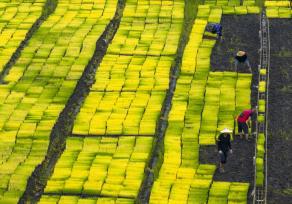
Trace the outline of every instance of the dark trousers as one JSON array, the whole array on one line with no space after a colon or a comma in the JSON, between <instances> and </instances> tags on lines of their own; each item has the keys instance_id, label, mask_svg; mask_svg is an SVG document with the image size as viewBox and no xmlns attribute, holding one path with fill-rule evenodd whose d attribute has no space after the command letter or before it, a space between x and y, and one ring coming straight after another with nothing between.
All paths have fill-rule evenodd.
<instances>
[{"instance_id":1,"label":"dark trousers","mask_svg":"<svg viewBox=\"0 0 292 204\"><path fill-rule=\"evenodd\" d=\"M244 134L248 134L248 125L246 123L242 122L238 122L238 133L240 133L244 132Z\"/></svg>"},{"instance_id":2,"label":"dark trousers","mask_svg":"<svg viewBox=\"0 0 292 204\"><path fill-rule=\"evenodd\" d=\"M251 69L251 66L249 60L247 59L243 62L239 62L236 58L235 60L235 64L234 62L235 66L235 71L238 71L238 64L241 63L247 65L248 68Z\"/></svg>"},{"instance_id":3,"label":"dark trousers","mask_svg":"<svg viewBox=\"0 0 292 204\"><path fill-rule=\"evenodd\" d=\"M219 154L220 159L220 163L225 164L227 161L228 151L222 151L222 154Z\"/></svg>"}]
</instances>

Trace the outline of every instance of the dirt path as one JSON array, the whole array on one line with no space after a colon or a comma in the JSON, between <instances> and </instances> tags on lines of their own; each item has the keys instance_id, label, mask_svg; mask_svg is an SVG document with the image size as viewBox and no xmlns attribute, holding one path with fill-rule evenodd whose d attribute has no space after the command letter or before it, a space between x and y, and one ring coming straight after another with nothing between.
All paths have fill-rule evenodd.
<instances>
[{"instance_id":1,"label":"dirt path","mask_svg":"<svg viewBox=\"0 0 292 204\"><path fill-rule=\"evenodd\" d=\"M259 61L259 53L258 51L260 47L259 32L259 15L252 15L234 16L224 15L221 22L223 29L223 42L217 43L212 53L211 60L211 67L212 71L235 71L233 58L237 51L242 50L248 53L249 60L253 69L253 77L252 84L257 84L257 71L256 71ZM254 182L254 169L253 160L255 144L255 139L253 138L249 141L242 140L236 136L232 142L233 154L228 156L228 162L225 168L226 173L219 173L217 170L214 176L214 181L248 182L249 182L252 187ZM214 146L200 146L200 163L218 163L218 159L217 148ZM252 87L251 104L254 106L257 92ZM239 66L238 72L248 72L247 66ZM250 197L248 202L251 202ZM252 189L250 188L250 194Z\"/></svg>"},{"instance_id":2,"label":"dirt path","mask_svg":"<svg viewBox=\"0 0 292 204\"><path fill-rule=\"evenodd\" d=\"M259 15L223 15L221 22L223 29L223 43L217 43L213 50L211 58L211 65L212 71L235 71L234 66L234 61L233 59L238 50L246 51L252 68L257 68L259 61L259 53L258 51L260 46L259 35ZM238 72L248 72L246 66L239 66Z\"/></svg>"},{"instance_id":3,"label":"dirt path","mask_svg":"<svg viewBox=\"0 0 292 204\"><path fill-rule=\"evenodd\" d=\"M290 19L271 19L270 23L271 58L270 73L269 102L268 133L268 204L284 204L292 202L292 121L291 117L292 113L292 26L291 28L292 20Z\"/></svg>"},{"instance_id":4,"label":"dirt path","mask_svg":"<svg viewBox=\"0 0 292 204\"><path fill-rule=\"evenodd\" d=\"M253 182L254 176L253 169L254 143L254 139L247 141L236 137L232 142L233 153L228 155L227 163L225 167L225 173L219 173L216 169L216 172L214 176L214 180L217 181L243 182ZM206 146L200 149L200 163L212 163L217 164L219 158L217 148L216 146Z\"/></svg>"}]
</instances>

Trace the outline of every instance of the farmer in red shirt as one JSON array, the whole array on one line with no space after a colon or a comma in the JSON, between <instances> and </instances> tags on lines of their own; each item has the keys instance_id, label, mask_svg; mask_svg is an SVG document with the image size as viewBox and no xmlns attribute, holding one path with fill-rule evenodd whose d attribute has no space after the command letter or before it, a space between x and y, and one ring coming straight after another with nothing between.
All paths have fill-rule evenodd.
<instances>
[{"instance_id":1,"label":"farmer in red shirt","mask_svg":"<svg viewBox=\"0 0 292 204\"><path fill-rule=\"evenodd\" d=\"M251 119L249 118L253 115L252 114L256 112L256 108L252 108L254 109L245 110L237 117L238 129L238 133L242 139L243 135L242 133L244 133L246 140L248 140L248 127L247 122Z\"/></svg>"}]
</instances>

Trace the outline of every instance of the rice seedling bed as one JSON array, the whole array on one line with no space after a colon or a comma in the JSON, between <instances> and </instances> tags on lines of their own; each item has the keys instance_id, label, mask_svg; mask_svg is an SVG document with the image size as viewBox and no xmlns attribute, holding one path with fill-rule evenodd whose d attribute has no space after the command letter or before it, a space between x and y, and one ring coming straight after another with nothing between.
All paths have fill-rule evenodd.
<instances>
[{"instance_id":1,"label":"rice seedling bed","mask_svg":"<svg viewBox=\"0 0 292 204\"><path fill-rule=\"evenodd\" d=\"M83 139L94 139L98 142L102 137L109 141L120 140L131 140L136 137L139 141L144 139L143 144L150 146L142 148L144 152L139 152L132 157L133 161L129 168L134 168L127 175L121 171L121 165L127 165L126 158L128 153L119 153L113 157L120 157L118 164L116 160L109 161L109 165L112 165L112 170L106 173L113 174L106 181L100 192L94 190L96 186L96 182L85 184L84 189L91 188L92 194L116 198L123 197L127 197L136 198L140 188L140 184L143 180L145 166L152 147L152 139L156 132L156 123L159 118L169 81L169 76L172 64L174 60L183 21L183 15L178 15L177 11L183 11L184 7L184 2L180 0L163 2L157 1L141 1L135 2L127 2L124 11L119 28L113 40L109 46L107 52L96 73L96 79L85 102L82 106L74 125L72 138ZM156 40L167 41L161 46L173 53L167 53L163 51L157 52L150 33L150 37L144 34L140 37L136 31L143 31L147 29L139 24L147 19L145 25L149 26L154 28L155 32L161 32L161 35L156 36ZM155 10L148 11L148 4L159 8L159 15L149 20L147 16ZM138 53L132 53L141 44L149 44L148 52ZM55 190L46 193L61 194L67 190L69 184L62 189ZM125 37L128 44L119 50L115 49L121 46L121 39ZM85 190L84 192L74 191L72 193L78 195L87 195L89 191ZM138 142L132 144L134 150L141 149ZM162 16L165 9L169 11L171 15ZM169 32L165 30L170 25L175 28ZM50 189L50 185L55 182L50 180L46 188ZM111 150L106 147L104 148L108 150L100 150L102 154L108 154L103 151ZM123 183L122 177L131 178ZM100 175L95 175L97 179L104 180ZM78 188L82 188L79 181L79 185L72 184ZM123 145L118 143L117 148L123 148ZM142 43L134 44L142 38ZM77 165L76 169L82 170L82 167ZM138 156L143 162L134 159ZM131 147L127 147L127 151L131 151ZM62 172L62 168L59 170L55 172ZM87 142L84 148L88 148ZM131 176L137 177L134 180ZM119 174L120 178L115 177ZM121 181L120 184L114 183Z\"/></svg>"},{"instance_id":2,"label":"rice seedling bed","mask_svg":"<svg viewBox=\"0 0 292 204\"><path fill-rule=\"evenodd\" d=\"M19 198L25 190L27 180L36 166L44 159L48 145L51 132L56 121L59 115L65 106L67 101L73 92L79 78L94 52L95 46L91 41L95 42L102 33L106 25L114 15L117 1L106 1L101 8L92 7L92 11L93 15L84 14L84 9L81 2L74 2L78 9L70 7L71 1L61 1L54 14L49 17L41 26L33 36L17 61L5 78L6 84L1 84L1 109L3 114L1 116L1 148L1 161L0 167L2 175L1 178L0 202L17 202ZM79 52L75 50L79 47ZM74 52L70 51L74 48Z\"/></svg>"},{"instance_id":3,"label":"rice seedling bed","mask_svg":"<svg viewBox=\"0 0 292 204\"><path fill-rule=\"evenodd\" d=\"M139 0L137 7L135 2L127 2L121 24L112 43L108 50L108 54L153 56L168 55L175 55L176 52L182 26L184 14L184 3L182 0L162 1L153 1L145 0L143 1Z\"/></svg>"},{"instance_id":4,"label":"rice seedling bed","mask_svg":"<svg viewBox=\"0 0 292 204\"><path fill-rule=\"evenodd\" d=\"M289 1L265 1L264 4L266 8L266 11L267 17L272 18L291 18L292 13L291 6L291 2Z\"/></svg>"},{"instance_id":5,"label":"rice seedling bed","mask_svg":"<svg viewBox=\"0 0 292 204\"><path fill-rule=\"evenodd\" d=\"M41 16L43 7L45 4L45 0L31 0L27 1L14 1L1 2L0 15L0 72L2 72L6 64L7 64L14 53L20 45L23 40L25 39L27 34L30 30L33 25L37 20Z\"/></svg>"},{"instance_id":6,"label":"rice seedling bed","mask_svg":"<svg viewBox=\"0 0 292 204\"><path fill-rule=\"evenodd\" d=\"M170 71L175 61L184 18L184 1L180 0L167 1L140 0L127 2L120 26L103 59L95 76L95 81L74 123L72 134L68 134L66 149L55 166L53 173L41 198L41 203L133 203L138 194L157 130L157 122L161 115L170 80ZM57 119L67 103L70 96L75 93L74 89L95 50L95 43L115 13L117 0L108 0L101 3L60 1L55 13L43 24L33 37L5 79L7 84L0 86L1 137L0 168L0 203L17 202L27 184L27 179L35 168L45 157L50 135ZM209 22L220 22L222 14L235 14L242 15L259 12L259 8L254 6L254 1L244 1L242 5L239 0L215 1L210 0L200 7L189 42L184 54L181 71L172 102L164 144L165 151L163 164L153 187L150 199L151 203L165 202L176 203L185 202L196 203L246 203L249 185L245 183L214 181L215 165L200 162L200 148L204 145L213 145L218 131L224 127L234 128L234 116L250 105L249 97L242 97L250 94L251 75L243 73L236 74L227 64L218 72L211 67L212 59L211 54L216 41L203 38L205 26Z\"/></svg>"},{"instance_id":7,"label":"rice seedling bed","mask_svg":"<svg viewBox=\"0 0 292 204\"><path fill-rule=\"evenodd\" d=\"M132 199L126 198L121 198L101 197L84 197L63 195L55 196L45 196L47 195L43 196L39 202L41 204L66 204L70 203L75 204L75 203L82 204L102 204L106 203L113 204L133 204L136 202Z\"/></svg>"},{"instance_id":8,"label":"rice seedling bed","mask_svg":"<svg viewBox=\"0 0 292 204\"><path fill-rule=\"evenodd\" d=\"M243 50L247 52L253 72L252 76L246 72L248 72L247 66L239 66L238 73L239 77L242 73L242 80L239 84L238 89L235 96L237 108L234 114L234 118L243 110L249 108L257 102L255 101L257 92L253 87L257 82L257 78L258 74L257 69L259 61L259 56L258 51L260 42L258 37L259 25L259 17L256 15L223 15L221 23L223 27L223 42L218 42L213 50L211 57L211 69L217 72L220 71L235 71L234 60L233 58L238 50ZM223 174L216 171L213 179L216 181L242 182L246 182L253 186L254 180L254 167L253 163L255 139L251 137L249 142L244 141L237 137L234 137L232 142L233 154L228 156L228 162L226 166L226 172L228 173ZM215 146L203 146L200 150L200 163L218 163L218 155ZM237 134L237 126L235 120L232 120L234 126L230 128L234 129ZM225 90L228 95L233 92ZM244 23L247 27L241 27ZM251 193L251 187L250 189L248 195ZM245 32L248 28L249 32ZM253 128L250 132L254 131Z\"/></svg>"},{"instance_id":9,"label":"rice seedling bed","mask_svg":"<svg viewBox=\"0 0 292 204\"><path fill-rule=\"evenodd\" d=\"M159 118L162 105L165 96L165 92L144 92L91 92L87 98L82 109L75 122L73 130L73 134L82 135L155 135L156 126L156 122Z\"/></svg>"},{"instance_id":10,"label":"rice seedling bed","mask_svg":"<svg viewBox=\"0 0 292 204\"><path fill-rule=\"evenodd\" d=\"M164 155L164 160L157 179L155 181L151 192L150 203L162 203L193 202L202 203L208 201L208 196L209 190L212 184L213 176L216 168L215 165L200 164L199 159L199 152L200 146L215 143L215 137L217 133L218 117L220 126L228 125L233 129L234 124L232 114L236 115L236 110L243 108L243 106L236 108L236 103L249 107L250 86L251 74L237 74L230 72L209 72L211 51L215 44L215 40L203 39L204 29L209 19L212 22L220 22L222 12L216 10L217 16L209 17L209 13L213 13L208 6L199 6L198 15L204 16L204 20L199 19L195 20L191 36L184 53L180 75L178 79L176 89L172 103L172 108L169 115L169 124L166 133L164 143L165 150ZM222 111L217 114L212 121L201 122L203 117L207 118L208 111L212 114L221 107ZM233 98L234 104L225 104L232 101L229 96L219 94L225 90L234 90ZM247 94L247 100L239 101L235 101L235 94L245 94ZM242 203L246 203L248 188L248 184L241 184L247 186L243 190L243 195ZM214 122L213 128L208 128L214 132L200 132L202 127L206 129L211 122ZM240 93L236 92L236 85L238 85L238 91L244 90ZM226 204L228 199L228 192L225 196ZM231 118L225 117L225 115L231 115ZM220 93L220 86L223 88ZM242 76L243 81L239 80ZM234 185L229 182L228 185ZM231 81L230 84L225 82Z\"/></svg>"},{"instance_id":11,"label":"rice seedling bed","mask_svg":"<svg viewBox=\"0 0 292 204\"><path fill-rule=\"evenodd\" d=\"M145 164L148 159L150 151L152 147L153 137L133 136L125 136L113 138L107 137L94 138L90 137L83 138L72 137L67 140L66 149L56 164L53 175L48 182L44 192L44 194L60 194L58 195L68 194L84 196L97 196L122 197L135 198L138 192L144 173Z\"/></svg>"}]
</instances>

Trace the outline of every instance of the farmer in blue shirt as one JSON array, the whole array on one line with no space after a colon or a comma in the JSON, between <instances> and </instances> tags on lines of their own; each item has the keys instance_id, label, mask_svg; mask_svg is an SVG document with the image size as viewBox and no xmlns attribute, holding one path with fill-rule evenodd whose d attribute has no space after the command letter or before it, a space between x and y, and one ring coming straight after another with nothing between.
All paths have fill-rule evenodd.
<instances>
[{"instance_id":1,"label":"farmer in blue shirt","mask_svg":"<svg viewBox=\"0 0 292 204\"><path fill-rule=\"evenodd\" d=\"M216 33L217 34L217 38L220 39L221 39L222 35L222 26L219 24L212 24L212 28L211 31L214 35Z\"/></svg>"}]
</instances>

